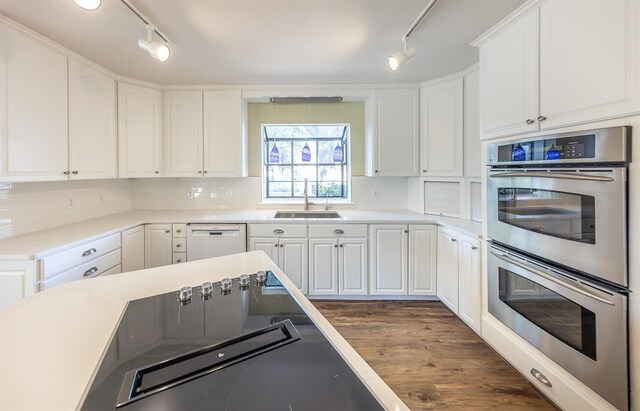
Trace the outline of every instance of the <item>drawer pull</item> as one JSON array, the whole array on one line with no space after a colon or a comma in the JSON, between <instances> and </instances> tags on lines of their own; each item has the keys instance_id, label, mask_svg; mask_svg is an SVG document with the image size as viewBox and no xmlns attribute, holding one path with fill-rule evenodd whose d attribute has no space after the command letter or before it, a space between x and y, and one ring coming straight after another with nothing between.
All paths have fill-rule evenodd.
<instances>
[{"instance_id":1,"label":"drawer pull","mask_svg":"<svg viewBox=\"0 0 640 411\"><path fill-rule=\"evenodd\" d=\"M82 257L85 257L96 253L98 251L94 248L90 248L92 249L87 250L82 253Z\"/></svg>"},{"instance_id":2,"label":"drawer pull","mask_svg":"<svg viewBox=\"0 0 640 411\"><path fill-rule=\"evenodd\" d=\"M176 231L177 233L181 233L183 231L181 229L177 229Z\"/></svg>"},{"instance_id":3,"label":"drawer pull","mask_svg":"<svg viewBox=\"0 0 640 411\"><path fill-rule=\"evenodd\" d=\"M273 232L275 234L284 234L284 230L280 229L274 229Z\"/></svg>"},{"instance_id":4,"label":"drawer pull","mask_svg":"<svg viewBox=\"0 0 640 411\"><path fill-rule=\"evenodd\" d=\"M336 229L334 230L333 231L333 232L335 235L344 234L344 230L340 229Z\"/></svg>"},{"instance_id":5,"label":"drawer pull","mask_svg":"<svg viewBox=\"0 0 640 411\"><path fill-rule=\"evenodd\" d=\"M452 243L453 242L457 242L457 239L455 238L451 238Z\"/></svg>"},{"instance_id":6,"label":"drawer pull","mask_svg":"<svg viewBox=\"0 0 640 411\"><path fill-rule=\"evenodd\" d=\"M169 230L164 231L167 233L168 233L172 232Z\"/></svg>"},{"instance_id":7,"label":"drawer pull","mask_svg":"<svg viewBox=\"0 0 640 411\"><path fill-rule=\"evenodd\" d=\"M536 369L532 367L531 372L531 374L540 382L545 385L549 387L552 387L552 383L548 380L546 376Z\"/></svg>"},{"instance_id":8,"label":"drawer pull","mask_svg":"<svg viewBox=\"0 0 640 411\"><path fill-rule=\"evenodd\" d=\"M83 277L87 277L93 275L91 274L95 274L98 270L98 268L97 267L93 267L88 270L84 272Z\"/></svg>"}]
</instances>

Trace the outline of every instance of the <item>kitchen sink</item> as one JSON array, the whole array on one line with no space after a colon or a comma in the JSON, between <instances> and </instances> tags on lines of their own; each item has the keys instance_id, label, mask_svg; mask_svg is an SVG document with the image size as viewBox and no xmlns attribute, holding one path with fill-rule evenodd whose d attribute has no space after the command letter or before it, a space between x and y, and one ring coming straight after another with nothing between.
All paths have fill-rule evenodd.
<instances>
[{"instance_id":1,"label":"kitchen sink","mask_svg":"<svg viewBox=\"0 0 640 411\"><path fill-rule=\"evenodd\" d=\"M274 217L275 218L300 219L339 219L343 217L337 212L335 211L277 211Z\"/></svg>"}]
</instances>

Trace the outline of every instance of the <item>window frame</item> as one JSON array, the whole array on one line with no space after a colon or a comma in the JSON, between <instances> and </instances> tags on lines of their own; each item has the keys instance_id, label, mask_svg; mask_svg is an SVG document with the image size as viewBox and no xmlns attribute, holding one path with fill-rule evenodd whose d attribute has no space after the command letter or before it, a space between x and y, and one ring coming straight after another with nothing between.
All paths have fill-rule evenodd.
<instances>
[{"instance_id":1,"label":"window frame","mask_svg":"<svg viewBox=\"0 0 640 411\"><path fill-rule=\"evenodd\" d=\"M301 167L315 166L315 180L309 180L309 193L313 191L312 184L319 188L319 167L341 165L341 196L328 196L329 200L333 203L349 203L351 199L352 186L350 144L350 123L261 123L262 169L261 177L262 183L262 201L266 203L303 203L304 195L296 195L295 184L300 182L295 180L295 167ZM342 137L314 137L310 138L296 137L268 137L266 128L276 126L344 126ZM269 177L268 166L280 165L291 168L291 196L268 196ZM343 149L343 160L340 164L335 162L327 163L318 163L318 145L320 141L340 141ZM294 143L304 141L310 143L315 142L315 161L300 163L294 162ZM291 143L291 162L285 164L281 163L269 163L269 156L273 141L278 144L285 143ZM325 199L327 196L320 196L316 194L307 196L313 199Z\"/></svg>"}]
</instances>

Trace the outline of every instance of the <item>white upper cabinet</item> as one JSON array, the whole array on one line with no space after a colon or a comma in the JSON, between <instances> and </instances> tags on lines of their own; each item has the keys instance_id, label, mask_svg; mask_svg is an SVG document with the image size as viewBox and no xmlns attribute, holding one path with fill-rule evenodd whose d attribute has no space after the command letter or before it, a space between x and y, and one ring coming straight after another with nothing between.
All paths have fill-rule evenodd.
<instances>
[{"instance_id":1,"label":"white upper cabinet","mask_svg":"<svg viewBox=\"0 0 640 411\"><path fill-rule=\"evenodd\" d=\"M421 176L462 176L463 172L463 79L461 77L420 88L421 158Z\"/></svg>"},{"instance_id":2,"label":"white upper cabinet","mask_svg":"<svg viewBox=\"0 0 640 411\"><path fill-rule=\"evenodd\" d=\"M117 178L116 86L114 79L99 71L76 61L69 60L69 161L70 179L77 179Z\"/></svg>"},{"instance_id":3,"label":"white upper cabinet","mask_svg":"<svg viewBox=\"0 0 640 411\"><path fill-rule=\"evenodd\" d=\"M161 123L161 91L136 85L119 82L118 87L118 130L119 152L119 176L123 178L157 177L162 175L162 146Z\"/></svg>"},{"instance_id":4,"label":"white upper cabinet","mask_svg":"<svg viewBox=\"0 0 640 411\"><path fill-rule=\"evenodd\" d=\"M606 1L602 0L573 1L561 0L548 0L540 8L540 114L544 119L540 124L542 129L555 128L560 126L633 113L640 111L640 2L633 0Z\"/></svg>"},{"instance_id":5,"label":"white upper cabinet","mask_svg":"<svg viewBox=\"0 0 640 411\"><path fill-rule=\"evenodd\" d=\"M203 134L202 91L164 91L164 130L165 152L165 175L171 177L194 177L203 174Z\"/></svg>"},{"instance_id":6,"label":"white upper cabinet","mask_svg":"<svg viewBox=\"0 0 640 411\"><path fill-rule=\"evenodd\" d=\"M2 23L0 27L0 107L1 179L7 181L29 181L66 180L68 168L68 109L67 86L67 58L59 54L38 41Z\"/></svg>"},{"instance_id":7,"label":"white upper cabinet","mask_svg":"<svg viewBox=\"0 0 640 411\"><path fill-rule=\"evenodd\" d=\"M406 89L378 89L373 91L373 140L367 152L370 158L367 174L371 176L417 176L419 169L419 91L416 87Z\"/></svg>"},{"instance_id":8,"label":"white upper cabinet","mask_svg":"<svg viewBox=\"0 0 640 411\"><path fill-rule=\"evenodd\" d=\"M480 112L483 139L537 131L538 101L538 10L533 10L498 34L480 48L480 89L481 99Z\"/></svg>"},{"instance_id":9,"label":"white upper cabinet","mask_svg":"<svg viewBox=\"0 0 640 411\"><path fill-rule=\"evenodd\" d=\"M464 145L464 177L476 177L480 178L482 175L482 153L480 136L479 109L480 100L479 99L479 70L475 69L464 76Z\"/></svg>"},{"instance_id":10,"label":"white upper cabinet","mask_svg":"<svg viewBox=\"0 0 640 411\"><path fill-rule=\"evenodd\" d=\"M242 103L240 90L222 90L218 91L204 91L204 171L208 177L247 177L246 143L242 133L241 124L242 124L241 113Z\"/></svg>"}]
</instances>

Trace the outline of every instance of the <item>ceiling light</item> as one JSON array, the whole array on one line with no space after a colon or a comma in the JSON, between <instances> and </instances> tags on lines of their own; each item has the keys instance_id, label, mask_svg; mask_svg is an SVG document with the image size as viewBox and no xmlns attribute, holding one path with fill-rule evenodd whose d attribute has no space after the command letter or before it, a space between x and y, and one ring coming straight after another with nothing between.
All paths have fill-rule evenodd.
<instances>
[{"instance_id":1,"label":"ceiling light","mask_svg":"<svg viewBox=\"0 0 640 411\"><path fill-rule=\"evenodd\" d=\"M147 25L147 39L139 39L138 44L140 48L147 51L150 55L156 59L161 62L165 62L169 59L170 55L170 50L167 45L156 41L152 41L153 31L154 31L153 26Z\"/></svg>"},{"instance_id":2,"label":"ceiling light","mask_svg":"<svg viewBox=\"0 0 640 411\"><path fill-rule=\"evenodd\" d=\"M388 63L391 70L395 71L402 66L405 62L411 58L416 54L414 49L406 49L406 40L404 40L404 51L396 53L388 57Z\"/></svg>"},{"instance_id":3,"label":"ceiling light","mask_svg":"<svg viewBox=\"0 0 640 411\"><path fill-rule=\"evenodd\" d=\"M97 9L101 4L101 0L74 0L75 3L83 9L92 11Z\"/></svg>"}]
</instances>

